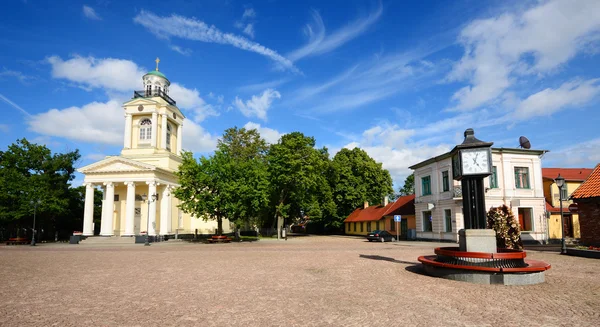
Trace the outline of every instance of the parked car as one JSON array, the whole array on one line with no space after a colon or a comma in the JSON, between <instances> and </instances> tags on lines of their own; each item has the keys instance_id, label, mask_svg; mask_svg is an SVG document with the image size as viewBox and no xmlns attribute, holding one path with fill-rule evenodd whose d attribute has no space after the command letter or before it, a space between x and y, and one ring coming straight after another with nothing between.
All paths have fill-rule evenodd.
<instances>
[{"instance_id":1,"label":"parked car","mask_svg":"<svg viewBox=\"0 0 600 327\"><path fill-rule=\"evenodd\" d=\"M393 235L388 232L384 230L377 230L370 232L367 236L367 238L369 242L374 241L386 242L387 241L392 241L396 238Z\"/></svg>"}]
</instances>

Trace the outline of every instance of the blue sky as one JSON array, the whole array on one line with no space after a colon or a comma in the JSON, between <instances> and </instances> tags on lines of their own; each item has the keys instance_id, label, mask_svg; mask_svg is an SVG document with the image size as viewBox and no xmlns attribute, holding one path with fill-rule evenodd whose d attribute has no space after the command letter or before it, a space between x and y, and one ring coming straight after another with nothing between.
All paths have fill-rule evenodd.
<instances>
[{"instance_id":1,"label":"blue sky","mask_svg":"<svg viewBox=\"0 0 600 327\"><path fill-rule=\"evenodd\" d=\"M328 146L332 155L344 147L360 146L392 173L396 189L410 172L408 166L447 151L462 140L462 132L471 126L480 139L495 142L495 146L517 147L519 135L528 136L534 148L552 151L543 157L544 167L592 167L600 161L600 136L598 132L600 80L600 2L596 1L403 1L137 1L93 1L60 3L30 0L7 2L0 14L0 149L24 137L59 151L81 149L80 167L121 151L124 124L121 103L129 99L134 89L141 89L141 75L155 67L154 58L161 57L160 70L172 81L171 94L188 118L184 126L184 147L198 154L210 154L223 130L231 126L257 128L270 143L282 135L296 130L315 137L319 146Z\"/></svg>"}]
</instances>

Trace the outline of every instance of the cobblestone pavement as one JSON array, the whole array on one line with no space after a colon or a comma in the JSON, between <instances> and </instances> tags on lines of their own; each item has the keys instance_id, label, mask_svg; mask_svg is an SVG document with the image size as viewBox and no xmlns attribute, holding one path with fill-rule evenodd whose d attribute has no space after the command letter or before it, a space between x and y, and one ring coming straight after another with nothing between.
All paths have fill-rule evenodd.
<instances>
[{"instance_id":1,"label":"cobblestone pavement","mask_svg":"<svg viewBox=\"0 0 600 327\"><path fill-rule=\"evenodd\" d=\"M166 242L147 247L132 244L118 246L47 244L36 247L24 246L0 246L0 326L328 326L404 326L600 326L600 260L563 256L554 252L530 251L527 257L547 261L554 267L546 273L546 283L532 286L478 285L423 276L417 260L418 255L432 254L435 244L423 242L372 243L353 237L326 237L310 236L287 241L265 240L251 243L211 244L170 243Z\"/></svg>"}]
</instances>

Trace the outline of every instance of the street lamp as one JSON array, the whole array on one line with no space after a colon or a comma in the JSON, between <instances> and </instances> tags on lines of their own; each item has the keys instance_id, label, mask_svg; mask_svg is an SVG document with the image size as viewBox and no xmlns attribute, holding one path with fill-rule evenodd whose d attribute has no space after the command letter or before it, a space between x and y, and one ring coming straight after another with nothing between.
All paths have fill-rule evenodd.
<instances>
[{"instance_id":1,"label":"street lamp","mask_svg":"<svg viewBox=\"0 0 600 327\"><path fill-rule=\"evenodd\" d=\"M558 177L554 180L559 190L560 213L561 217L561 229L562 233L561 244L561 254L565 254L567 253L566 248L565 238L564 221L563 204L562 189L564 186L565 179L559 173Z\"/></svg>"},{"instance_id":2,"label":"street lamp","mask_svg":"<svg viewBox=\"0 0 600 327\"><path fill-rule=\"evenodd\" d=\"M36 221L36 215L37 207L40 203L41 205L41 200L38 199L37 201L31 200L30 203L34 208L33 226L32 231L32 237L31 246L35 246L36 244L35 237L36 229L35 225Z\"/></svg>"},{"instance_id":3,"label":"street lamp","mask_svg":"<svg viewBox=\"0 0 600 327\"><path fill-rule=\"evenodd\" d=\"M147 229L146 233L145 246L149 246L150 245L149 240L149 231L150 223L149 225L150 208L150 204L155 201L156 201L157 197L157 195L156 193L151 195L151 199L148 199L148 196L144 193L142 196L142 200L145 201L147 201L148 205L147 224Z\"/></svg>"}]
</instances>

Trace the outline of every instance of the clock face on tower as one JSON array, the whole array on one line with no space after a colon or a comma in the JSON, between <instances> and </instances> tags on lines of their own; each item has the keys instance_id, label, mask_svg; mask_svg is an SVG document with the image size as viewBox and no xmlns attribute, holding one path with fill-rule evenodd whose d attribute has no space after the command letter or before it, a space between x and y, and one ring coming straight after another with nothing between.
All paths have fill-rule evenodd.
<instances>
[{"instance_id":1,"label":"clock face on tower","mask_svg":"<svg viewBox=\"0 0 600 327\"><path fill-rule=\"evenodd\" d=\"M465 149L461 150L462 172L463 175L472 175L485 174L490 172L490 165L488 156L489 150L486 148L481 148L477 149Z\"/></svg>"}]
</instances>

